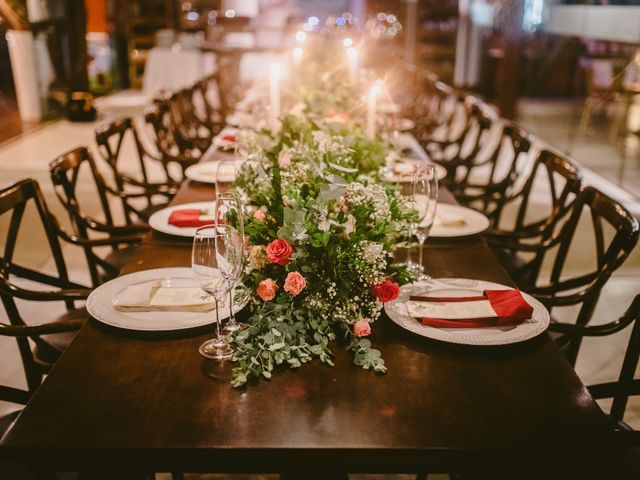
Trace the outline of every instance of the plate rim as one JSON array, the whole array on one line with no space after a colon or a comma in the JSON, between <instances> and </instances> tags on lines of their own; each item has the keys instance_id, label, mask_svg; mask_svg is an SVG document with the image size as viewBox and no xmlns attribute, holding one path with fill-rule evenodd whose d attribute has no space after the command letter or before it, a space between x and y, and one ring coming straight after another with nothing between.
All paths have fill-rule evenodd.
<instances>
[{"instance_id":1,"label":"plate rim","mask_svg":"<svg viewBox=\"0 0 640 480\"><path fill-rule=\"evenodd\" d=\"M525 292L521 292L526 301L536 310L541 312L541 317L538 327L533 330L514 337L499 341L495 341L473 342L471 337L467 337L461 336L459 340L455 340L450 338L446 338L446 333L453 334L462 332L455 331L459 329L445 329L421 325L415 320L415 328L409 328L409 324L405 324L402 320L395 318L396 312L390 311L391 306L395 304L398 300L394 300L384 304L385 315L394 323L403 329L419 336L446 343L483 347L497 346L514 344L523 342L539 336L546 331L550 323L550 315L547 309L537 300ZM466 278L441 277L432 279L441 283L453 282L474 282L483 284L483 289L499 287L506 288L514 288L499 283L486 280L482 280ZM422 282L416 282L400 287L402 295L402 289L408 286L417 285ZM466 329L467 332L475 329ZM453 289L457 285L451 285ZM516 330L520 325L515 326Z\"/></svg>"}]
</instances>

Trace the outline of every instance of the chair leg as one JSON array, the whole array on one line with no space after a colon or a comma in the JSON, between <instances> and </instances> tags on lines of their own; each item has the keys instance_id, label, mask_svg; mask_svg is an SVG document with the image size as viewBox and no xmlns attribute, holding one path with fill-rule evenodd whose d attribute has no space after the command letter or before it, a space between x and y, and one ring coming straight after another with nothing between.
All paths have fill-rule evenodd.
<instances>
[{"instance_id":1,"label":"chair leg","mask_svg":"<svg viewBox=\"0 0 640 480\"><path fill-rule=\"evenodd\" d=\"M588 98L585 102L579 124L577 134L578 137L584 134L587 128L589 120L591 116L592 110L593 109L592 100Z\"/></svg>"}]
</instances>

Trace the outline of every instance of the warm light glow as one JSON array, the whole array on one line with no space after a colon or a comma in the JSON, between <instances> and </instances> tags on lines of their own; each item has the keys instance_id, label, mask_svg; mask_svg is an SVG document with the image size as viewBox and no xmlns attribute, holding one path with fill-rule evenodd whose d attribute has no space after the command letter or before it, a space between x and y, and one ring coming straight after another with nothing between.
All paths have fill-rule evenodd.
<instances>
[{"instance_id":1,"label":"warm light glow","mask_svg":"<svg viewBox=\"0 0 640 480\"><path fill-rule=\"evenodd\" d=\"M279 80L281 72L281 69L279 63L273 63L270 68L271 76L272 79Z\"/></svg>"},{"instance_id":2,"label":"warm light glow","mask_svg":"<svg viewBox=\"0 0 640 480\"><path fill-rule=\"evenodd\" d=\"M352 47L353 43L353 41L352 39L347 37L343 41L343 46L347 48Z\"/></svg>"},{"instance_id":3,"label":"warm light glow","mask_svg":"<svg viewBox=\"0 0 640 480\"><path fill-rule=\"evenodd\" d=\"M305 41L307 37L307 33L303 31L298 31L295 36L297 42L301 42L300 43Z\"/></svg>"},{"instance_id":4,"label":"warm light glow","mask_svg":"<svg viewBox=\"0 0 640 480\"><path fill-rule=\"evenodd\" d=\"M369 94L369 98L375 98L380 94L382 87L382 85L381 81L377 81L371 88Z\"/></svg>"},{"instance_id":5,"label":"warm light glow","mask_svg":"<svg viewBox=\"0 0 640 480\"><path fill-rule=\"evenodd\" d=\"M354 47L350 47L346 49L346 53L349 59L350 59L353 61L357 60L358 56L358 50Z\"/></svg>"},{"instance_id":6,"label":"warm light glow","mask_svg":"<svg viewBox=\"0 0 640 480\"><path fill-rule=\"evenodd\" d=\"M300 60L303 54L303 49L300 47L296 47L293 51L293 55L295 60L297 61Z\"/></svg>"},{"instance_id":7,"label":"warm light glow","mask_svg":"<svg viewBox=\"0 0 640 480\"><path fill-rule=\"evenodd\" d=\"M236 13L234 9L227 9L225 12L225 17L230 18L231 18L235 17Z\"/></svg>"}]
</instances>

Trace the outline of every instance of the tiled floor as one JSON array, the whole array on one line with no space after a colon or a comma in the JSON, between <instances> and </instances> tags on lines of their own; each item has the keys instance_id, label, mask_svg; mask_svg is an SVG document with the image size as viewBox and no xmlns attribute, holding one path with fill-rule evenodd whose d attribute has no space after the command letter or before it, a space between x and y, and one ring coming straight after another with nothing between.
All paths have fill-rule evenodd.
<instances>
[{"instance_id":1,"label":"tiled floor","mask_svg":"<svg viewBox=\"0 0 640 480\"><path fill-rule=\"evenodd\" d=\"M638 139L630 136L623 157L620 145L610 145L605 119L594 119L593 126L585 136L571 140L578 106L569 102L522 102L520 123L530 131L562 151L571 150L574 156L585 168L604 176L607 181L591 174L588 179L625 203L636 215L640 215L640 150ZM55 156L76 146L93 144L93 131L96 125L116 113L136 111L135 106L123 110L107 109L98 123L74 124L64 121L50 124L15 141L0 146L0 186L29 176L39 181L51 208L62 219L63 212L53 194L48 176L47 165ZM628 332L610 338L586 340L582 349L577 367L578 373L586 384L614 379L617 375L628 337ZM640 292L640 250L635 252L618 274L613 277L605 289L595 315L597 322L609 321L621 314L634 296ZM0 337L0 383L24 387L24 380L15 340ZM22 259L30 265L44 269L51 268L50 259L38 246L42 240L42 235L31 231L20 240ZM82 255L68 247L65 252L74 281L87 282L86 269ZM640 429L640 397L630 402L628 421ZM88 189L83 195L83 200L88 200L88 211L98 208ZM41 318L42 306L32 307L26 313L35 318ZM0 403L0 415L11 410L16 406ZM585 247L573 265L580 265L580 256L590 255ZM6 219L0 217L0 231L6 231ZM362 476L364 478L380 480L389 476ZM220 476L197 476L197 478L216 480ZM6 317L3 309L0 313L0 321L4 321ZM405 479L404 475L392 478ZM624 166L624 175L619 173Z\"/></svg>"}]
</instances>

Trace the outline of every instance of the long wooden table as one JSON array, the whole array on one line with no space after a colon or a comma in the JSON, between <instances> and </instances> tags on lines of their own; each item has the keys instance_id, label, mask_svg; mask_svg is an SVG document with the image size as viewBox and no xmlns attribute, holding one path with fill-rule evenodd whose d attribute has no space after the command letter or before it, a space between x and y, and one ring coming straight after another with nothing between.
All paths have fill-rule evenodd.
<instances>
[{"instance_id":1,"label":"long wooden table","mask_svg":"<svg viewBox=\"0 0 640 480\"><path fill-rule=\"evenodd\" d=\"M335 368L315 363L273 375L273 379L235 390L229 383L232 364L205 360L198 354L198 346L213 334L208 330L172 338L147 338L106 329L95 321L87 322L1 443L0 455L44 468L75 471L90 468L150 471L273 472L403 472L525 468L543 470L547 479L551 470L597 472L618 459L616 441L607 420L547 334L509 347L471 348L430 341L402 330L386 318L375 323L373 342L382 352L389 371L383 376L355 367L344 348L335 347ZM510 284L510 279L480 237L428 242L424 260L429 272L436 277L466 277ZM135 261L123 273L153 268L190 265L191 242L153 233L140 247ZM213 199L212 187L187 181L174 200L175 204Z\"/></svg>"}]
</instances>

